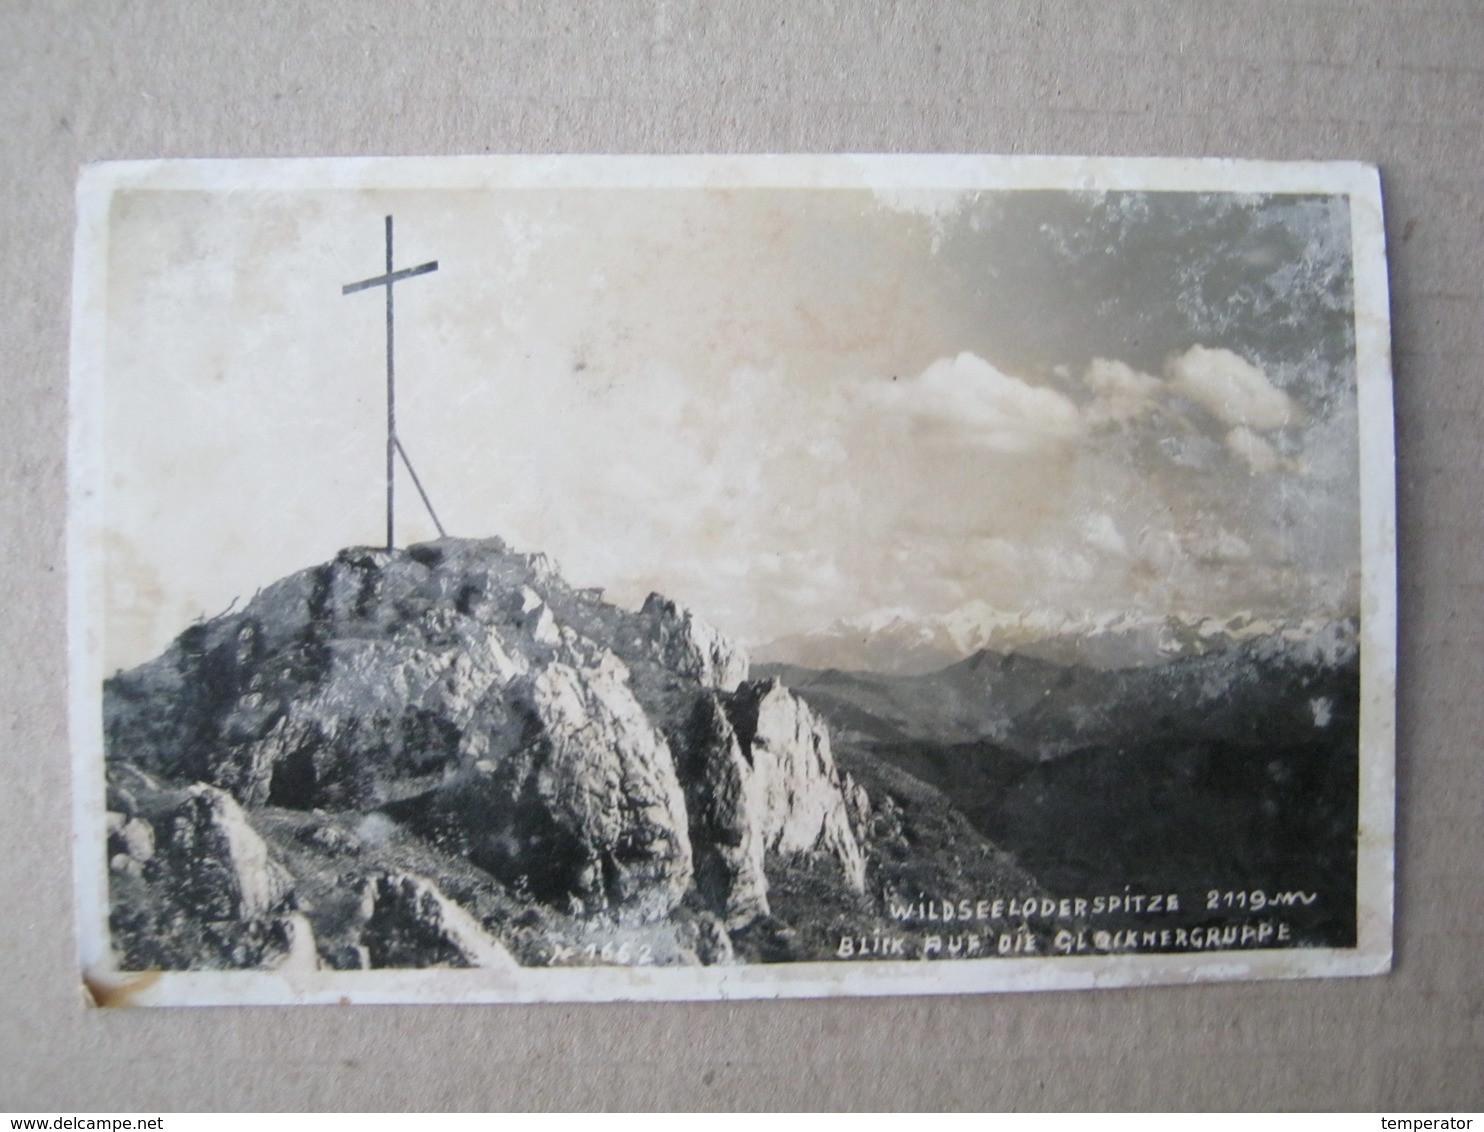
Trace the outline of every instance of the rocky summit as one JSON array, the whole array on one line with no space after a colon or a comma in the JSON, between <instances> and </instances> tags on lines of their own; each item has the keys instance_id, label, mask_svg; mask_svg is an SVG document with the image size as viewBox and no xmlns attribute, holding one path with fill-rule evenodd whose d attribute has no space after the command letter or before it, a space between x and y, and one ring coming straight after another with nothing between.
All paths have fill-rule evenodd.
<instances>
[{"instance_id":1,"label":"rocky summit","mask_svg":"<svg viewBox=\"0 0 1484 1132\"><path fill-rule=\"evenodd\" d=\"M692 612L657 594L631 612L567 584L545 555L515 553L498 540L444 539L397 550L354 548L264 588L241 610L190 626L159 658L107 680L104 690L112 925L123 968L493 966L607 958L676 963L730 961L736 936L766 925L774 944L792 929L771 919L770 874L805 866L847 904L864 890L871 799L835 762L828 728L779 680L750 681L747 655Z\"/></svg>"}]
</instances>

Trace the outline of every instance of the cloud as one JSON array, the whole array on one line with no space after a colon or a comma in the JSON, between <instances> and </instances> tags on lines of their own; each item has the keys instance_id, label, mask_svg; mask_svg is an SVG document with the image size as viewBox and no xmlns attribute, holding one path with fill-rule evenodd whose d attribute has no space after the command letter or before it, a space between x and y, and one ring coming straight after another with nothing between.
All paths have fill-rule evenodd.
<instances>
[{"instance_id":1,"label":"cloud","mask_svg":"<svg viewBox=\"0 0 1484 1132\"><path fill-rule=\"evenodd\" d=\"M951 189L918 188L874 186L871 193L879 205L893 212L920 215L936 220L941 220L951 216L958 211L973 194L967 190Z\"/></svg>"},{"instance_id":2,"label":"cloud","mask_svg":"<svg viewBox=\"0 0 1484 1132\"><path fill-rule=\"evenodd\" d=\"M1213 532L1197 532L1186 539L1183 545L1198 562L1209 565L1243 563L1253 560L1254 553L1250 544L1224 527L1220 527Z\"/></svg>"},{"instance_id":3,"label":"cloud","mask_svg":"<svg viewBox=\"0 0 1484 1132\"><path fill-rule=\"evenodd\" d=\"M1173 390L1200 405L1226 424L1264 431L1281 428L1295 421L1299 415L1297 407L1285 392L1273 385L1261 369L1231 351L1196 345L1168 363L1167 370Z\"/></svg>"},{"instance_id":4,"label":"cloud","mask_svg":"<svg viewBox=\"0 0 1484 1132\"><path fill-rule=\"evenodd\" d=\"M933 189L877 186L872 191L877 204L892 212L917 216L926 219L929 235L929 250L935 257L942 250L947 226L952 219L975 194L964 190Z\"/></svg>"},{"instance_id":5,"label":"cloud","mask_svg":"<svg viewBox=\"0 0 1484 1132\"><path fill-rule=\"evenodd\" d=\"M1084 417L1091 426L1121 422L1142 417L1152 410L1166 387L1160 379L1132 368L1124 362L1095 357L1083 378L1084 385L1095 395L1083 408Z\"/></svg>"},{"instance_id":6,"label":"cloud","mask_svg":"<svg viewBox=\"0 0 1484 1132\"><path fill-rule=\"evenodd\" d=\"M1231 453L1246 462L1250 472L1256 475L1265 475L1275 470L1278 464L1278 455L1270 444L1258 434L1245 427L1240 426L1229 431L1225 439L1226 446Z\"/></svg>"},{"instance_id":7,"label":"cloud","mask_svg":"<svg viewBox=\"0 0 1484 1132\"><path fill-rule=\"evenodd\" d=\"M904 381L871 383L864 395L868 403L882 413L900 416L948 441L958 441L1008 453L1028 453L1067 443L1080 435L1079 411L1071 400L1052 390L1040 388L1006 374L976 355L968 352L935 361L918 377Z\"/></svg>"},{"instance_id":8,"label":"cloud","mask_svg":"<svg viewBox=\"0 0 1484 1132\"><path fill-rule=\"evenodd\" d=\"M1168 576L1185 564L1186 552L1180 537L1175 531L1151 526L1140 529L1137 538L1137 554L1140 561L1151 569L1155 576Z\"/></svg>"},{"instance_id":9,"label":"cloud","mask_svg":"<svg viewBox=\"0 0 1484 1132\"><path fill-rule=\"evenodd\" d=\"M1080 532L1085 542L1094 548L1116 557L1127 557L1130 551L1125 540L1118 530L1115 522L1109 514L1098 514L1085 517L1080 524Z\"/></svg>"}]
</instances>

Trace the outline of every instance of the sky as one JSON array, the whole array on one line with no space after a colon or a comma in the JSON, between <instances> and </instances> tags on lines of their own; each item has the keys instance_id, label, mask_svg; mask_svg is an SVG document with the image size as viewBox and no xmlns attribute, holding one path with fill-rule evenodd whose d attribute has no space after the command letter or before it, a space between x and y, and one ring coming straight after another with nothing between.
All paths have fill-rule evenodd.
<instances>
[{"instance_id":1,"label":"sky","mask_svg":"<svg viewBox=\"0 0 1484 1132\"><path fill-rule=\"evenodd\" d=\"M623 605L660 590L750 645L891 606L930 616L979 600L996 607L1304 615L1354 611L1359 586L1358 465L1349 216L1345 197L1011 190L948 192L855 189L499 189L117 192L109 219L104 435L108 671L148 660L186 626L348 546L381 543L384 532L384 300L379 289L342 297L341 286L383 270L382 217L395 215L398 267L437 259L438 271L397 285L398 433L449 532L551 553L573 584L599 586ZM404 475L399 483L398 544L436 535Z\"/></svg>"}]
</instances>

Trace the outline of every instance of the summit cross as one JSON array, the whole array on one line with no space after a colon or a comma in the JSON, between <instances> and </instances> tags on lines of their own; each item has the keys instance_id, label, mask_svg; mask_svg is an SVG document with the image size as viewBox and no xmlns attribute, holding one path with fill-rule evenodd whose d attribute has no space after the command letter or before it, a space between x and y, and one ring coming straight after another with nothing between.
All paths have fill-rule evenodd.
<instances>
[{"instance_id":1,"label":"summit cross","mask_svg":"<svg viewBox=\"0 0 1484 1132\"><path fill-rule=\"evenodd\" d=\"M389 214L385 219L385 274L343 285L342 296L376 287L384 287L386 303L386 379L387 401L386 480L386 541L388 550L394 549L394 485L395 457L400 455L441 537L446 533L396 433L394 343L394 285L403 280L437 271L438 265L436 260L400 270L394 270L393 235L393 218Z\"/></svg>"}]
</instances>

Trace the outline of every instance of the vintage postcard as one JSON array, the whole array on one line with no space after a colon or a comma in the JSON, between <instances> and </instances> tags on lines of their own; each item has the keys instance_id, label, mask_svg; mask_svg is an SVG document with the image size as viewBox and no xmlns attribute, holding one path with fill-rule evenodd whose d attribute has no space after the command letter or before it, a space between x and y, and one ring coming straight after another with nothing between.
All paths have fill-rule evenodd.
<instances>
[{"instance_id":1,"label":"vintage postcard","mask_svg":"<svg viewBox=\"0 0 1484 1132\"><path fill-rule=\"evenodd\" d=\"M145 1004L613 1000L948 993L1383 973L1391 956L1395 561L1388 303L1377 171L1353 164L935 156L760 156L137 162L89 167L80 180L74 302L69 570L78 904L83 973L96 1002Z\"/></svg>"}]
</instances>

